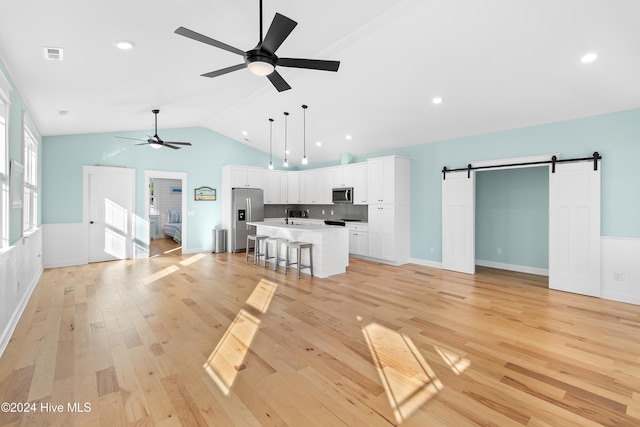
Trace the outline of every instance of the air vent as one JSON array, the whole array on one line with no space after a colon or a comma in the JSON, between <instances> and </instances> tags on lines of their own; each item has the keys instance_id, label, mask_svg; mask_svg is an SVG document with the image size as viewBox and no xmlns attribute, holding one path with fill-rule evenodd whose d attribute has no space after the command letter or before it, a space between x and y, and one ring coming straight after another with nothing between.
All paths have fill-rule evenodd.
<instances>
[{"instance_id":1,"label":"air vent","mask_svg":"<svg viewBox=\"0 0 640 427\"><path fill-rule=\"evenodd\" d=\"M62 61L63 59L63 50L62 48L52 47L43 47L44 51L44 56L46 60L57 60Z\"/></svg>"}]
</instances>

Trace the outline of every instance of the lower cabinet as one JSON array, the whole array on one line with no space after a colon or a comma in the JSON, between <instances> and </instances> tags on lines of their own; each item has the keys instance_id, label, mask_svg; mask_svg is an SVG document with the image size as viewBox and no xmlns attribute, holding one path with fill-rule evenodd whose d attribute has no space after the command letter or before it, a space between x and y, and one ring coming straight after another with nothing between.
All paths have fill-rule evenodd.
<instances>
[{"instance_id":1,"label":"lower cabinet","mask_svg":"<svg viewBox=\"0 0 640 427\"><path fill-rule=\"evenodd\" d=\"M368 256L395 262L397 257L395 236L396 232L395 221L395 209L393 205L369 205L368 216L369 225L368 230Z\"/></svg>"},{"instance_id":2,"label":"lower cabinet","mask_svg":"<svg viewBox=\"0 0 640 427\"><path fill-rule=\"evenodd\" d=\"M349 253L355 255L368 256L369 252L368 243L368 233L366 230L350 229L349 232Z\"/></svg>"}]
</instances>

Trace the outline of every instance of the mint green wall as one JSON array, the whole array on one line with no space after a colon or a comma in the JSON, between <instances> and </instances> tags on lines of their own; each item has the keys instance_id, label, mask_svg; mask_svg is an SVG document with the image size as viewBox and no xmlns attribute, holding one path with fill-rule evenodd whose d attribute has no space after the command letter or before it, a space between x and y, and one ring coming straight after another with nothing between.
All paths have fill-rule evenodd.
<instances>
[{"instance_id":1,"label":"mint green wall","mask_svg":"<svg viewBox=\"0 0 640 427\"><path fill-rule=\"evenodd\" d=\"M640 158L640 108L621 112L555 123L412 146L354 157L354 161L364 161L368 158L392 154L411 157L411 257L436 262L441 262L441 171L443 166L454 168L465 167L468 162L554 153L559 153L559 158L586 157L597 151L602 155L601 172L601 234L605 236L640 238L640 188L640 169L636 166ZM434 254L430 254L430 248L434 248Z\"/></svg>"},{"instance_id":2,"label":"mint green wall","mask_svg":"<svg viewBox=\"0 0 640 427\"><path fill-rule=\"evenodd\" d=\"M520 169L478 171L476 175L476 259L506 264L548 269L549 243L548 234L549 228L549 167L532 167ZM496 253L499 247L502 254Z\"/></svg>"},{"instance_id":3,"label":"mint green wall","mask_svg":"<svg viewBox=\"0 0 640 427\"><path fill-rule=\"evenodd\" d=\"M11 86L12 90L10 98L10 103L8 127L9 155L9 162L16 161L24 165L23 158L23 113L30 117L29 113L23 100L2 60L0 60L0 69L8 81ZM22 229L23 225L23 212L22 208L10 208L9 213L9 244L13 245L22 237L23 233ZM42 141L39 135L39 129L31 129L37 134L34 135L39 142L39 153L41 159L42 149ZM37 223L41 225L41 204L38 208L39 215ZM42 161L38 166L41 172ZM39 180L41 183L41 176Z\"/></svg>"},{"instance_id":4,"label":"mint green wall","mask_svg":"<svg viewBox=\"0 0 640 427\"><path fill-rule=\"evenodd\" d=\"M179 129L160 129L159 133L164 140L190 141L193 145L179 150L155 149L148 146L136 146L134 141L114 137L121 136L146 139L148 131L89 134L44 137L42 147L43 159L41 200L43 207L43 223L82 223L82 207L83 165L123 166L136 169L136 215L143 217L145 212L144 189L144 170L154 170L184 172L188 174L186 190L188 203L188 250L198 250L211 246L211 230L221 224L221 197L225 196L221 191L221 167L227 164L240 164L263 167L268 164L268 155L210 130L202 128L183 128ZM208 186L217 189L218 200L209 202L195 202L192 197L195 187Z\"/></svg>"}]
</instances>

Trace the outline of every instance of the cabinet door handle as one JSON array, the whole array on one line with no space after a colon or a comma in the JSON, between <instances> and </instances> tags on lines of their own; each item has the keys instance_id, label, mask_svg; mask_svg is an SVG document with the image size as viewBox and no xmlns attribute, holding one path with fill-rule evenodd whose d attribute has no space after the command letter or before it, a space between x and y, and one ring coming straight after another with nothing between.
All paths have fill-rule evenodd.
<instances>
[{"instance_id":1,"label":"cabinet door handle","mask_svg":"<svg viewBox=\"0 0 640 427\"><path fill-rule=\"evenodd\" d=\"M93 224L94 224L94 221L91 221L88 223Z\"/></svg>"}]
</instances>

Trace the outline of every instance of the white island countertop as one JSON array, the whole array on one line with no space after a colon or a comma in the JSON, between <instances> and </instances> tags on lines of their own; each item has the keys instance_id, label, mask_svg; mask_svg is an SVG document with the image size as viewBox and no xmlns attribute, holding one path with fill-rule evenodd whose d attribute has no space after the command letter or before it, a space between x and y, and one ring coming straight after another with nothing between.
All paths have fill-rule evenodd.
<instances>
[{"instance_id":1,"label":"white island countertop","mask_svg":"<svg viewBox=\"0 0 640 427\"><path fill-rule=\"evenodd\" d=\"M345 273L349 262L349 230L343 226L328 225L318 222L289 220L287 225L283 219L259 222L247 222L248 225L256 226L256 234L282 238L288 241L300 241L312 244L313 268L313 277L325 278L337 274ZM302 258L303 264L308 264L309 258L307 251L303 251ZM302 274L309 273L308 269L302 269ZM291 257L295 259L295 251L291 251Z\"/></svg>"}]
</instances>

